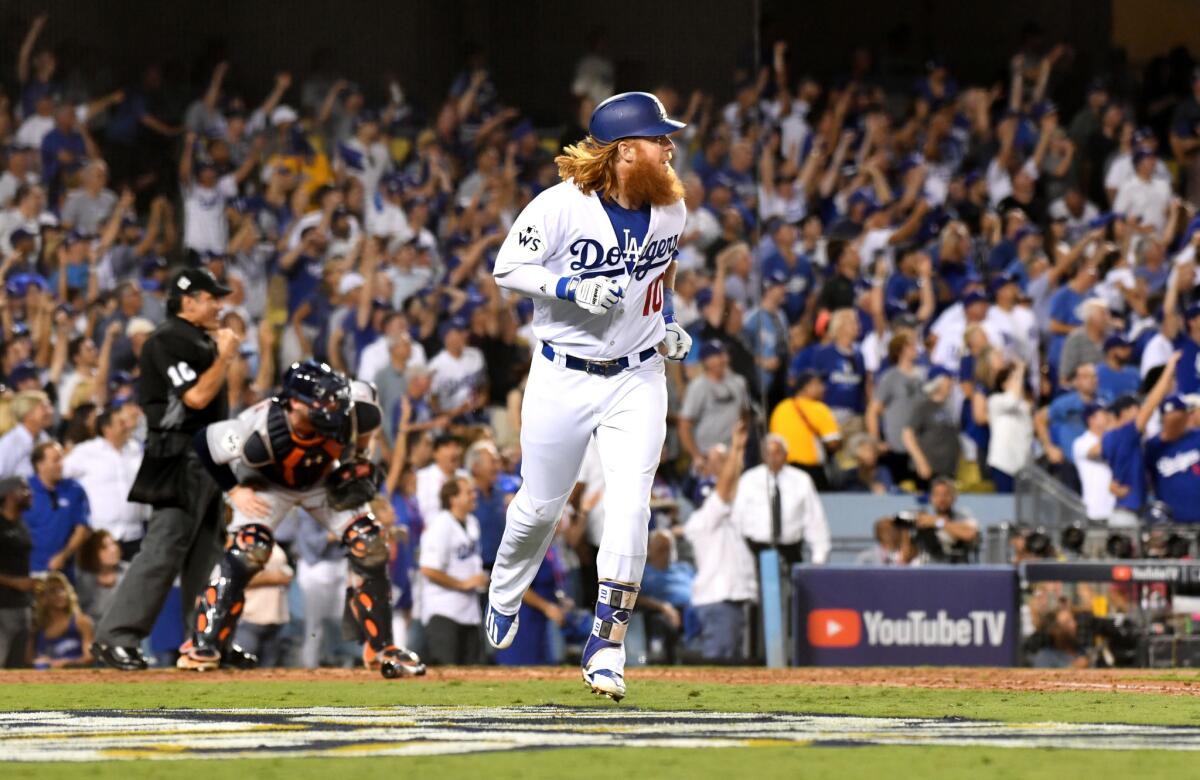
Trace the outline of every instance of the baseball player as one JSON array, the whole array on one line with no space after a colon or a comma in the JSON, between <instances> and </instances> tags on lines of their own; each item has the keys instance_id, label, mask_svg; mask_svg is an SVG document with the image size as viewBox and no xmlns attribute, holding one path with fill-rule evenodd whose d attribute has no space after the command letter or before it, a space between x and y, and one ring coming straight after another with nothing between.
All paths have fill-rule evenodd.
<instances>
[{"instance_id":1,"label":"baseball player","mask_svg":"<svg viewBox=\"0 0 1200 780\"><path fill-rule=\"evenodd\" d=\"M245 584L262 568L274 547L273 529L295 506L303 506L316 520L341 537L355 577L347 592L348 610L365 638L363 661L370 668L379 668L384 677L424 674L424 667L415 655L393 644L386 533L367 508L379 482L377 467L356 455L365 449L382 419L372 385L347 379L327 366L312 359L293 364L285 374L280 395L251 407L234 419L212 424L197 433L193 443L200 458L233 507L231 538L197 607L190 640L184 644L178 663L179 668L201 670L217 668L243 606Z\"/></svg>"},{"instance_id":2,"label":"baseball player","mask_svg":"<svg viewBox=\"0 0 1200 780\"><path fill-rule=\"evenodd\" d=\"M494 274L500 287L534 299L533 332L541 343L533 358L522 407L522 486L508 508L505 531L492 574L484 632L495 648L508 648L517 633L519 605L541 563L577 477L588 443L594 436L605 474L605 524L597 560L599 593L592 633L582 654L583 679L593 692L619 701L625 694L623 640L637 596L646 558L650 491L664 439L667 398L663 361L657 347L663 343L667 359L683 360L692 340L674 320L672 304L676 248L686 220L682 187L670 165L674 145L669 136L685 125L669 118L660 102L649 93L633 92L616 95L600 104L591 115L588 137L556 158L562 182L538 195L517 218L496 259Z\"/></svg>"}]
</instances>

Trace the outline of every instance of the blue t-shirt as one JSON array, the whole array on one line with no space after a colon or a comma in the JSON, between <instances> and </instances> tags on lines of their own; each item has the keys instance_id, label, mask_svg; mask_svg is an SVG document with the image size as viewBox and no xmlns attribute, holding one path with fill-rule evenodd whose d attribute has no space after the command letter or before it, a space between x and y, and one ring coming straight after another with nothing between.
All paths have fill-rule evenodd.
<instances>
[{"instance_id":1,"label":"blue t-shirt","mask_svg":"<svg viewBox=\"0 0 1200 780\"><path fill-rule=\"evenodd\" d=\"M1084 417L1085 403L1076 391L1072 391L1063 394L1050 403L1048 410L1049 430L1051 441L1062 450L1067 461L1073 462L1072 446L1075 440L1086 431Z\"/></svg>"},{"instance_id":2,"label":"blue t-shirt","mask_svg":"<svg viewBox=\"0 0 1200 780\"><path fill-rule=\"evenodd\" d=\"M1097 401L1103 404L1108 404L1117 398L1126 395L1136 394L1139 388L1140 380L1138 370L1130 366L1124 366L1119 369L1113 369L1106 363L1098 363L1096 367L1098 380Z\"/></svg>"},{"instance_id":3,"label":"blue t-shirt","mask_svg":"<svg viewBox=\"0 0 1200 780\"><path fill-rule=\"evenodd\" d=\"M46 571L51 558L65 547L77 526L89 526L90 510L86 494L79 483L71 479L63 479L58 482L54 491L50 491L35 475L28 480L32 495L32 506L23 516L34 544L30 556L30 571Z\"/></svg>"},{"instance_id":4,"label":"blue t-shirt","mask_svg":"<svg viewBox=\"0 0 1200 780\"><path fill-rule=\"evenodd\" d=\"M815 277L811 262L805 256L797 256L794 264L789 264L782 254L775 252L763 261L762 274L765 279L777 273L783 273L788 277L787 290L784 307L788 320L793 323L799 319L803 313L806 303L816 286Z\"/></svg>"},{"instance_id":5,"label":"blue t-shirt","mask_svg":"<svg viewBox=\"0 0 1200 780\"><path fill-rule=\"evenodd\" d=\"M1101 440L1101 455L1111 470L1114 481L1129 488L1129 493L1116 501L1117 507L1139 513L1146 499L1147 483L1142 449L1141 436L1134 422L1130 422L1105 432Z\"/></svg>"},{"instance_id":6,"label":"blue t-shirt","mask_svg":"<svg viewBox=\"0 0 1200 780\"><path fill-rule=\"evenodd\" d=\"M645 567L641 583L640 593L656 600L666 602L679 609L690 606L692 587L695 576L695 569L687 562L676 562L671 564L664 570L660 570L648 564Z\"/></svg>"},{"instance_id":7,"label":"blue t-shirt","mask_svg":"<svg viewBox=\"0 0 1200 780\"><path fill-rule=\"evenodd\" d=\"M832 409L842 409L861 415L865 410L865 365L860 351L856 345L850 354L842 353L836 345L829 344L815 348L808 355L808 364L799 367L819 371L825 378L826 386L824 401Z\"/></svg>"},{"instance_id":8,"label":"blue t-shirt","mask_svg":"<svg viewBox=\"0 0 1200 780\"><path fill-rule=\"evenodd\" d=\"M482 561L485 567L490 567L495 563L497 552L505 529L505 515L504 494L494 484L490 496L477 489L477 503L474 512L479 524L480 532L480 549Z\"/></svg>"},{"instance_id":9,"label":"blue t-shirt","mask_svg":"<svg viewBox=\"0 0 1200 780\"><path fill-rule=\"evenodd\" d=\"M1175 378L1178 393L1185 394L1200 392L1200 346L1185 333L1180 333L1174 341L1174 347L1181 352L1181 357L1177 366Z\"/></svg>"},{"instance_id":10,"label":"blue t-shirt","mask_svg":"<svg viewBox=\"0 0 1200 780\"><path fill-rule=\"evenodd\" d=\"M1076 315L1076 311L1079 305L1090 296L1091 292L1079 293L1065 285L1052 294L1049 300L1049 313L1052 320L1072 326L1079 326L1081 322ZM1048 364L1052 372L1056 375L1061 353L1067 337L1065 334L1051 334L1048 352Z\"/></svg>"},{"instance_id":11,"label":"blue t-shirt","mask_svg":"<svg viewBox=\"0 0 1200 780\"><path fill-rule=\"evenodd\" d=\"M323 263L320 258L313 258L306 255L300 255L290 269L283 272L287 280L287 303L289 316L294 313L301 303L309 299L317 289L322 279L323 269Z\"/></svg>"},{"instance_id":12,"label":"blue t-shirt","mask_svg":"<svg viewBox=\"0 0 1200 780\"><path fill-rule=\"evenodd\" d=\"M919 288L918 280L900 273L895 273L889 279L885 288L885 313L889 320L901 313L916 311L911 304L910 296L918 292Z\"/></svg>"},{"instance_id":13,"label":"blue t-shirt","mask_svg":"<svg viewBox=\"0 0 1200 780\"><path fill-rule=\"evenodd\" d=\"M1004 237L1001 241L996 244L989 254L987 264L989 270L993 272L1000 272L1007 268L1013 261L1017 259L1017 247L1014 241Z\"/></svg>"},{"instance_id":14,"label":"blue t-shirt","mask_svg":"<svg viewBox=\"0 0 1200 780\"><path fill-rule=\"evenodd\" d=\"M787 323L782 311L769 312L762 309L755 309L748 313L743 323L742 340L757 358L779 358L781 364L786 361L788 338ZM769 386L775 373L760 366L758 370L758 378L763 388Z\"/></svg>"},{"instance_id":15,"label":"blue t-shirt","mask_svg":"<svg viewBox=\"0 0 1200 780\"><path fill-rule=\"evenodd\" d=\"M1171 508L1176 522L1189 523L1200 523L1200 430L1189 430L1180 438L1168 443L1163 442L1160 436L1155 436L1146 443L1144 451L1145 460L1150 472L1155 494Z\"/></svg>"}]
</instances>

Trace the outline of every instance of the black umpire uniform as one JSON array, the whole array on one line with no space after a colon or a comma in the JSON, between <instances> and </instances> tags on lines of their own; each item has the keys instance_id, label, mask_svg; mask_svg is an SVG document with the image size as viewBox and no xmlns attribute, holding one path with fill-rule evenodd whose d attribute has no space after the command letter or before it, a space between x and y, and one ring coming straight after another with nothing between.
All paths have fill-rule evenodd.
<instances>
[{"instance_id":1,"label":"black umpire uniform","mask_svg":"<svg viewBox=\"0 0 1200 780\"><path fill-rule=\"evenodd\" d=\"M149 336L140 355L139 399L147 418L148 433L142 465L128 498L154 507L141 548L124 576L109 608L97 625L93 655L106 665L127 670L143 669L147 664L138 646L149 633L166 600L176 575L180 576L185 631L197 597L205 585L222 548L224 525L220 491L191 446L194 433L229 416L225 380L206 407L195 409L184 404L183 397L218 360L217 344L208 331L178 316L183 297L206 292L219 299L231 293L205 269L185 269L171 279L168 319Z\"/></svg>"}]
</instances>

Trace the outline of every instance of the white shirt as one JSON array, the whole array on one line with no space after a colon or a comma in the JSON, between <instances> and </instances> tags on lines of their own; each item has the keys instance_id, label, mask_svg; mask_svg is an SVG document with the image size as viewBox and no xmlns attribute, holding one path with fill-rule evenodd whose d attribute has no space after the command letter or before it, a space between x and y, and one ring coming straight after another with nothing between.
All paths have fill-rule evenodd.
<instances>
[{"instance_id":1,"label":"white shirt","mask_svg":"<svg viewBox=\"0 0 1200 780\"><path fill-rule=\"evenodd\" d=\"M423 518L430 518L442 510L440 498L440 490L448 478L436 463L431 463L416 472L417 485L416 490L417 502ZM457 472L465 475L464 471Z\"/></svg>"},{"instance_id":2,"label":"white shirt","mask_svg":"<svg viewBox=\"0 0 1200 780\"><path fill-rule=\"evenodd\" d=\"M34 114L24 120L17 132L16 139L18 143L27 147L32 147L39 150L46 135L54 129L55 123L53 116L43 116Z\"/></svg>"},{"instance_id":3,"label":"white shirt","mask_svg":"<svg viewBox=\"0 0 1200 780\"><path fill-rule=\"evenodd\" d=\"M390 361L390 345L386 336L380 336L363 350L359 357L357 378L366 382L374 382L379 373ZM406 370L416 367L424 367L427 363L426 353L421 343L413 341L411 345L410 356L405 366Z\"/></svg>"},{"instance_id":4,"label":"white shirt","mask_svg":"<svg viewBox=\"0 0 1200 780\"><path fill-rule=\"evenodd\" d=\"M9 208L17 190L23 184L37 184L41 181L39 175L32 171L27 172L22 180L10 171L6 170L0 175L0 208Z\"/></svg>"},{"instance_id":5,"label":"white shirt","mask_svg":"<svg viewBox=\"0 0 1200 780\"><path fill-rule=\"evenodd\" d=\"M244 608L241 619L245 623L257 625L277 625L288 624L290 617L288 603L288 585L271 585L246 588ZM290 576L294 573L281 547L276 543L263 571Z\"/></svg>"},{"instance_id":6,"label":"white shirt","mask_svg":"<svg viewBox=\"0 0 1200 780\"><path fill-rule=\"evenodd\" d=\"M995 209L1002 201L1013 193L1012 178L1007 170L999 164L999 158L994 158L989 165L986 172L986 179L990 205ZM1039 173L1031 158L1023 164L1021 170L1031 178L1035 180L1039 177Z\"/></svg>"},{"instance_id":7,"label":"white shirt","mask_svg":"<svg viewBox=\"0 0 1200 780\"><path fill-rule=\"evenodd\" d=\"M513 225L496 258L494 273L503 288L505 275L522 265L541 266L556 276L609 276L625 288L624 299L602 315L592 315L572 302L552 297L534 297L533 330L537 338L560 352L587 359L612 359L636 354L663 341L665 326L660 309L649 306L652 286L656 286L675 253L685 222L686 208L682 200L664 207L652 206L647 233L641 244L627 232L618 237L597 193L584 196L570 179L543 191L527 205Z\"/></svg>"},{"instance_id":8,"label":"white shirt","mask_svg":"<svg viewBox=\"0 0 1200 780\"><path fill-rule=\"evenodd\" d=\"M39 218L36 216L28 220L16 207L0 212L0 251L6 254L12 252L11 235L18 229L23 229L33 236L35 249L40 250L41 244Z\"/></svg>"},{"instance_id":9,"label":"white shirt","mask_svg":"<svg viewBox=\"0 0 1200 780\"><path fill-rule=\"evenodd\" d=\"M367 232L373 236L384 237L388 242L388 250L412 239L413 234L406 215L402 207L383 198L378 192L369 202L365 217Z\"/></svg>"},{"instance_id":10,"label":"white shirt","mask_svg":"<svg viewBox=\"0 0 1200 780\"><path fill-rule=\"evenodd\" d=\"M1031 456L1033 439L1033 419L1030 403L1022 397L1005 392L998 392L990 395L987 400L987 407L991 436L986 464L1014 477L1028 462Z\"/></svg>"},{"instance_id":11,"label":"white shirt","mask_svg":"<svg viewBox=\"0 0 1200 780\"><path fill-rule=\"evenodd\" d=\"M877 260L882 261L890 274L894 268L894 251L889 243L895 231L889 227L867 231L862 238L860 248L860 258L861 270L864 275L872 275Z\"/></svg>"},{"instance_id":12,"label":"white shirt","mask_svg":"<svg viewBox=\"0 0 1200 780\"><path fill-rule=\"evenodd\" d=\"M36 440L25 426L18 422L12 429L0 437L0 479L19 475L27 479L33 475L33 467L30 459L34 448L37 443L49 441L49 436L42 431Z\"/></svg>"},{"instance_id":13,"label":"white shirt","mask_svg":"<svg viewBox=\"0 0 1200 780\"><path fill-rule=\"evenodd\" d=\"M478 388L482 385L486 368L481 351L474 347L465 347L461 355L456 357L445 350L438 353L428 365L432 375L432 394L437 400L440 408L444 410L452 409L469 402Z\"/></svg>"},{"instance_id":14,"label":"white shirt","mask_svg":"<svg viewBox=\"0 0 1200 780\"><path fill-rule=\"evenodd\" d=\"M323 220L323 212L318 209L306 214L294 223L289 229L287 246L290 251L299 245L303 233L310 227L318 227ZM347 218L349 228L347 237L343 239L336 238L330 233L326 232L331 243L327 251L329 256L335 256L339 254L345 254L345 247L356 243L361 233L361 229L357 217L350 214Z\"/></svg>"},{"instance_id":15,"label":"white shirt","mask_svg":"<svg viewBox=\"0 0 1200 780\"><path fill-rule=\"evenodd\" d=\"M1066 221L1068 241L1075 242L1087 231L1090 223L1099 216L1099 210L1092 202L1086 201L1081 215L1077 216L1073 215L1067 207L1064 198L1060 197L1052 202L1047 210L1051 219L1062 219Z\"/></svg>"},{"instance_id":16,"label":"white shirt","mask_svg":"<svg viewBox=\"0 0 1200 780\"><path fill-rule=\"evenodd\" d=\"M1131 153L1125 152L1114 157L1105 175L1104 186L1106 190L1117 191L1123 183L1136 176L1136 172ZM1170 186L1170 173L1160 158L1156 163L1151 179L1164 181Z\"/></svg>"},{"instance_id":17,"label":"white shirt","mask_svg":"<svg viewBox=\"0 0 1200 780\"><path fill-rule=\"evenodd\" d=\"M136 442L130 439L120 451L105 439L98 436L74 447L64 460L63 473L65 477L77 480L83 487L91 508L91 525L96 529L106 530L119 541L130 541L141 538L144 534L143 522L149 519L150 506L130 502L126 499L142 462L142 447Z\"/></svg>"},{"instance_id":18,"label":"white shirt","mask_svg":"<svg viewBox=\"0 0 1200 780\"><path fill-rule=\"evenodd\" d=\"M236 178L230 174L220 178L214 188L203 187L196 183L184 188L184 244L186 248L198 252L226 252L229 238L225 207L227 201L236 197L238 193Z\"/></svg>"},{"instance_id":19,"label":"white shirt","mask_svg":"<svg viewBox=\"0 0 1200 780\"><path fill-rule=\"evenodd\" d=\"M983 326L991 344L1002 347L1008 359L1019 359L1026 364L1030 375L1037 376L1039 354L1038 350L1039 340L1038 324L1032 309L1022 304L1007 312L998 305L990 306L983 322Z\"/></svg>"},{"instance_id":20,"label":"white shirt","mask_svg":"<svg viewBox=\"0 0 1200 780\"><path fill-rule=\"evenodd\" d=\"M730 601L757 600L757 581L754 557L732 520L732 506L723 501L714 489L700 507L689 516L684 527L684 535L692 545L696 564L696 576L693 583L692 602L694 606Z\"/></svg>"},{"instance_id":21,"label":"white shirt","mask_svg":"<svg viewBox=\"0 0 1200 780\"><path fill-rule=\"evenodd\" d=\"M1149 181L1143 181L1140 177L1134 176L1124 182L1118 190L1114 201L1113 210L1124 215L1128 218L1140 218L1143 224L1152 227L1160 232L1166 224L1167 212L1172 197L1169 183L1153 178Z\"/></svg>"},{"instance_id":22,"label":"white shirt","mask_svg":"<svg viewBox=\"0 0 1200 780\"><path fill-rule=\"evenodd\" d=\"M419 567L433 569L461 581L483 572L479 543L480 533L478 522L474 515L468 515L465 524L460 522L448 511L440 511L428 522L421 538ZM426 623L432 616L443 616L461 625L477 625L481 623L479 595L473 591L450 590L425 578L422 588L421 620Z\"/></svg>"},{"instance_id":23,"label":"white shirt","mask_svg":"<svg viewBox=\"0 0 1200 780\"><path fill-rule=\"evenodd\" d=\"M764 223L772 218L777 216L790 223L796 223L803 219L807 212L807 203L802 188L794 188L794 192L790 198L785 199L759 185L759 212L760 218Z\"/></svg>"},{"instance_id":24,"label":"white shirt","mask_svg":"<svg viewBox=\"0 0 1200 780\"><path fill-rule=\"evenodd\" d=\"M936 342L930 354L930 359L933 364L941 366L954 373L959 372L961 359L966 351L964 338L967 327L966 314L961 302L957 302L948 307L934 322L930 329L936 337ZM994 339L994 329L984 327L990 340L996 348L1002 346L1002 340Z\"/></svg>"},{"instance_id":25,"label":"white shirt","mask_svg":"<svg viewBox=\"0 0 1200 780\"><path fill-rule=\"evenodd\" d=\"M687 227L682 235L688 237L695 236L691 242L679 248L677 259L679 270L698 270L704 268L706 261L705 251L721 234L721 227L718 219L710 210L703 207L687 211L686 222Z\"/></svg>"},{"instance_id":26,"label":"white shirt","mask_svg":"<svg viewBox=\"0 0 1200 780\"><path fill-rule=\"evenodd\" d=\"M1086 431L1071 444L1074 461L1080 480L1082 498L1088 518L1092 520L1107 520L1115 509L1117 497L1109 490L1113 480L1111 469L1103 459L1088 459L1087 452L1101 440L1096 434L1090 431Z\"/></svg>"},{"instance_id":27,"label":"white shirt","mask_svg":"<svg viewBox=\"0 0 1200 780\"><path fill-rule=\"evenodd\" d=\"M740 479L732 509L733 522L745 538L761 543L770 543L772 534L771 497L772 483L777 483L780 494L781 516L781 543L788 544L803 541L809 546L812 561L819 564L827 561L831 547L830 532L823 507L811 477L799 469L786 464L777 475L771 475L764 463L745 472Z\"/></svg>"},{"instance_id":28,"label":"white shirt","mask_svg":"<svg viewBox=\"0 0 1200 780\"><path fill-rule=\"evenodd\" d=\"M380 179L391 166L391 159L386 145L381 140L366 146L358 138L351 138L338 145L338 168L357 179L363 184L365 197L369 202L376 193Z\"/></svg>"}]
</instances>

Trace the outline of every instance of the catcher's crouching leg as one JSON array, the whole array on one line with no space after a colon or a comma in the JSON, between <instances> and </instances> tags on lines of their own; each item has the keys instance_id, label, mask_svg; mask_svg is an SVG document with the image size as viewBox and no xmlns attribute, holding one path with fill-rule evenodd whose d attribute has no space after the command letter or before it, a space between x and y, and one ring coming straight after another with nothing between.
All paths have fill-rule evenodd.
<instances>
[{"instance_id":1,"label":"catcher's crouching leg","mask_svg":"<svg viewBox=\"0 0 1200 780\"><path fill-rule=\"evenodd\" d=\"M234 530L229 546L219 560L197 607L190 639L181 650L177 665L181 669L208 670L220 667L222 654L228 646L243 608L245 586L254 575L261 570L270 556L274 545L273 534L268 526L257 524L250 524Z\"/></svg>"},{"instance_id":2,"label":"catcher's crouching leg","mask_svg":"<svg viewBox=\"0 0 1200 780\"><path fill-rule=\"evenodd\" d=\"M403 676L419 676L425 674L425 666L415 654L406 649L397 647L392 640L392 622L391 589L387 573L388 550L383 529L370 514L364 514L353 521L343 535L343 544L346 548L351 567L358 580L358 585L347 589L347 606L360 638L365 638L364 651L364 663L370 668L378 668L383 677L391 679Z\"/></svg>"}]
</instances>

